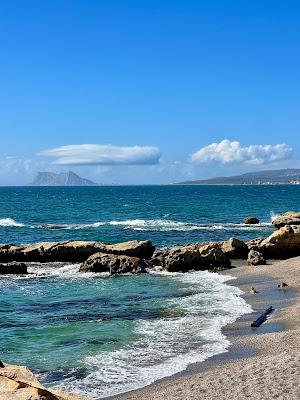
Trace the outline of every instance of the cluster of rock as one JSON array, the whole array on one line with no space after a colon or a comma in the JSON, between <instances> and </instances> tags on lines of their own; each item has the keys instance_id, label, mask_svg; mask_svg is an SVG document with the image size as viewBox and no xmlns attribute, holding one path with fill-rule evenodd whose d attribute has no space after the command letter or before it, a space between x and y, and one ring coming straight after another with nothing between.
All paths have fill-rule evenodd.
<instances>
[{"instance_id":1,"label":"cluster of rock","mask_svg":"<svg viewBox=\"0 0 300 400\"><path fill-rule=\"evenodd\" d=\"M15 399L22 400L86 400L81 396L68 393L50 390L42 386L33 374L27 367L8 364L5 364L0 361L0 400L11 400Z\"/></svg>"},{"instance_id":2,"label":"cluster of rock","mask_svg":"<svg viewBox=\"0 0 300 400\"><path fill-rule=\"evenodd\" d=\"M0 274L10 273L21 274L27 273L26 262L50 262L55 261L81 263L80 272L107 272L111 275L129 273L134 274L143 273L153 268L174 272L185 272L193 270L205 270L216 271L229 268L231 264L230 259L247 259L248 265L261 265L266 264L266 258L282 259L300 255L300 212L288 212L276 218L272 224L278 229L265 239L260 238L245 242L232 238L224 242L195 243L171 248L163 252L158 253L153 256L155 249L150 241L132 241L115 244L81 241L48 242L26 245L0 245ZM249 217L247 223L257 223L254 217Z\"/></svg>"},{"instance_id":3,"label":"cluster of rock","mask_svg":"<svg viewBox=\"0 0 300 400\"><path fill-rule=\"evenodd\" d=\"M126 255L136 257L150 258L154 252L154 248L150 241L133 241L116 244L111 244L99 242L85 241L78 241L68 240L70 241L58 242L44 242L26 245L20 245L10 244L0 245L0 263L16 261L21 262L81 262L86 261L88 257L96 253L103 253L121 255Z\"/></svg>"}]
</instances>

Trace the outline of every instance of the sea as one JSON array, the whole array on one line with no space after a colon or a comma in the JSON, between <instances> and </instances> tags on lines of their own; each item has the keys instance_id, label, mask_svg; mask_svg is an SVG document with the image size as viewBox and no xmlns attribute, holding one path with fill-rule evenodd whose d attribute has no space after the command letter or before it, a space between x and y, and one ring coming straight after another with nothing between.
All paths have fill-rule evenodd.
<instances>
[{"instance_id":1,"label":"sea","mask_svg":"<svg viewBox=\"0 0 300 400\"><path fill-rule=\"evenodd\" d=\"M98 399L139 388L183 370L189 365L228 350L230 343L221 329L252 309L241 296L241 292L234 284L234 269L230 272L232 276L224 276L204 271L185 273L152 273L135 276L110 277L102 274L79 273L79 264L54 263L44 264L31 263L28 276L0 276L0 359L6 362L26 365L32 369L45 386L89 396ZM244 240L267 236L274 231L271 221L277 215L288 210L299 210L300 187L295 185L260 186L169 186L36 187L0 187L0 243L28 243L45 241L94 240L113 243L135 239L152 241L157 251L186 243L224 240L234 237ZM244 218L249 215L254 215L260 219L259 225L244 225Z\"/></svg>"}]
</instances>

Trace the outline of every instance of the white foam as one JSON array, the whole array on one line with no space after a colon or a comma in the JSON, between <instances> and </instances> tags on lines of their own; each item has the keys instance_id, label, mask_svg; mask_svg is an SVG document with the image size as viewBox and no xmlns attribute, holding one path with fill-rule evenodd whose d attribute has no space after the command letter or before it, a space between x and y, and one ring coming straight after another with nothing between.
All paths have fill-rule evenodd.
<instances>
[{"instance_id":1,"label":"white foam","mask_svg":"<svg viewBox=\"0 0 300 400\"><path fill-rule=\"evenodd\" d=\"M258 224L254 225L250 225L242 223L229 223L207 224L199 224L177 221L158 219L151 219L147 220L143 219L132 219L134 220L114 221L110 221L108 225L117 226L122 226L126 229L137 231L193 231L197 230L210 231L225 230L223 231L232 230L241 230L250 231L265 230L271 226L271 222L265 222Z\"/></svg>"},{"instance_id":2,"label":"white foam","mask_svg":"<svg viewBox=\"0 0 300 400\"><path fill-rule=\"evenodd\" d=\"M245 231L253 231L266 230L272 225L271 222L264 222L254 225L249 225L241 223L221 223L201 224L188 222L176 221L165 219L130 219L126 220L99 221L88 223L54 224L50 223L39 225L31 225L30 228L35 229L58 230L75 230L97 228L104 226L113 226L120 227L126 230L141 231L179 231L183 232L194 231L228 231L232 230ZM0 219L0 226L7 227L23 227L27 225L17 222L10 218ZM276 217L275 213L272 218Z\"/></svg>"},{"instance_id":3,"label":"white foam","mask_svg":"<svg viewBox=\"0 0 300 400\"><path fill-rule=\"evenodd\" d=\"M271 211L270 214L271 222L273 222L276 218L280 216L280 214L278 214L273 211Z\"/></svg>"},{"instance_id":4,"label":"white foam","mask_svg":"<svg viewBox=\"0 0 300 400\"><path fill-rule=\"evenodd\" d=\"M5 219L0 219L0 226L5 227L22 227L25 225L23 224L15 221L15 220L11 218L3 218Z\"/></svg>"},{"instance_id":5,"label":"white foam","mask_svg":"<svg viewBox=\"0 0 300 400\"><path fill-rule=\"evenodd\" d=\"M120 349L108 352L102 352L94 356L86 357L84 362L89 374L83 379L69 378L56 387L82 394L100 398L143 387L161 378L172 375L183 370L191 363L200 362L213 355L226 351L230 343L221 331L222 326L234 321L241 315L253 311L240 296L241 292L238 288L224 284L230 278L207 272L197 272L187 274L175 274L169 277L182 285L185 289L183 296L169 301L170 309L178 311L177 316L167 318L163 316L155 320L140 320L136 321L132 342Z\"/></svg>"}]
</instances>

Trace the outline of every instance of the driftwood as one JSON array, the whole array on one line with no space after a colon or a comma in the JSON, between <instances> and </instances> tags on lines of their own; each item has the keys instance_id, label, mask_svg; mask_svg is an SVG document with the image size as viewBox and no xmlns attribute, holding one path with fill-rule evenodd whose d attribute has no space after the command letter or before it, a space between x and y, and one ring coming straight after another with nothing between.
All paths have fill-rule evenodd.
<instances>
[{"instance_id":1,"label":"driftwood","mask_svg":"<svg viewBox=\"0 0 300 400\"><path fill-rule=\"evenodd\" d=\"M256 320L251 323L251 327L258 327L267 320L267 316L272 313L273 309L273 307L271 306L263 312L260 316L260 317L256 319Z\"/></svg>"}]
</instances>

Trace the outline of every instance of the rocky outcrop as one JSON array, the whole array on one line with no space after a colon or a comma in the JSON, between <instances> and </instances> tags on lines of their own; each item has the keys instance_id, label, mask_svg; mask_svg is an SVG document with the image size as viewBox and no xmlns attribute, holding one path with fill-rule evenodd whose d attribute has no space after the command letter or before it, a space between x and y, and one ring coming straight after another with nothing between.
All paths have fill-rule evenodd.
<instances>
[{"instance_id":1,"label":"rocky outcrop","mask_svg":"<svg viewBox=\"0 0 300 400\"><path fill-rule=\"evenodd\" d=\"M7 274L17 274L15 275L27 274L27 265L23 263L13 262L11 263L5 263L7 264L0 263L0 275Z\"/></svg>"},{"instance_id":2,"label":"rocky outcrop","mask_svg":"<svg viewBox=\"0 0 300 400\"><path fill-rule=\"evenodd\" d=\"M261 241L259 248L264 255L269 258L276 258L283 259L300 255L300 225L287 225L277 230L267 238Z\"/></svg>"},{"instance_id":3,"label":"rocky outcrop","mask_svg":"<svg viewBox=\"0 0 300 400\"><path fill-rule=\"evenodd\" d=\"M69 262L82 262L88 259L92 255L99 252L111 254L125 255L135 257L144 258L146 259L151 257L155 249L150 241L136 241L138 240L115 244L109 244L100 242L78 241L71 241L59 242L46 242L24 245L0 245L0 262L9 262L13 261L30 262L50 262L54 261Z\"/></svg>"},{"instance_id":4,"label":"rocky outcrop","mask_svg":"<svg viewBox=\"0 0 300 400\"><path fill-rule=\"evenodd\" d=\"M300 225L300 212L287 212L282 215L275 218L272 222L273 225L278 229L284 226L289 225Z\"/></svg>"},{"instance_id":5,"label":"rocky outcrop","mask_svg":"<svg viewBox=\"0 0 300 400\"><path fill-rule=\"evenodd\" d=\"M229 268L231 264L229 258L224 253L221 248L221 245L217 243L209 243L207 244L199 243L173 248L166 252L160 254L151 261L152 266L160 266L161 268L171 272L185 272L193 270L220 270Z\"/></svg>"},{"instance_id":6,"label":"rocky outcrop","mask_svg":"<svg viewBox=\"0 0 300 400\"><path fill-rule=\"evenodd\" d=\"M256 266L257 265L265 265L266 263L266 261L262 253L259 252L254 250L250 250L249 255L248 253L247 263L248 265L252 265Z\"/></svg>"},{"instance_id":7,"label":"rocky outcrop","mask_svg":"<svg viewBox=\"0 0 300 400\"><path fill-rule=\"evenodd\" d=\"M246 217L244 221L245 224L257 224L259 223L259 219L257 217L253 216L248 216L250 217Z\"/></svg>"},{"instance_id":8,"label":"rocky outcrop","mask_svg":"<svg viewBox=\"0 0 300 400\"><path fill-rule=\"evenodd\" d=\"M100 253L96 253L88 258L80 267L80 272L108 272L112 275L128 273L134 274L146 272L147 265L145 261L137 257L131 257L123 255L110 254Z\"/></svg>"},{"instance_id":9,"label":"rocky outcrop","mask_svg":"<svg viewBox=\"0 0 300 400\"><path fill-rule=\"evenodd\" d=\"M57 391L53 391L43 387L33 374L27 367L7 364L1 362L0 367L0 399L3 400L86 400L88 399L81 396L71 394Z\"/></svg>"},{"instance_id":10,"label":"rocky outcrop","mask_svg":"<svg viewBox=\"0 0 300 400\"><path fill-rule=\"evenodd\" d=\"M243 259L247 257L248 252L248 248L245 242L242 241L235 238L230 238L230 239L221 243L221 248L223 252L228 258L235 259Z\"/></svg>"},{"instance_id":11,"label":"rocky outcrop","mask_svg":"<svg viewBox=\"0 0 300 400\"><path fill-rule=\"evenodd\" d=\"M260 247L261 243L263 240L262 238L257 238L246 242L246 244L248 248L249 252L251 250L260 251Z\"/></svg>"}]
</instances>

